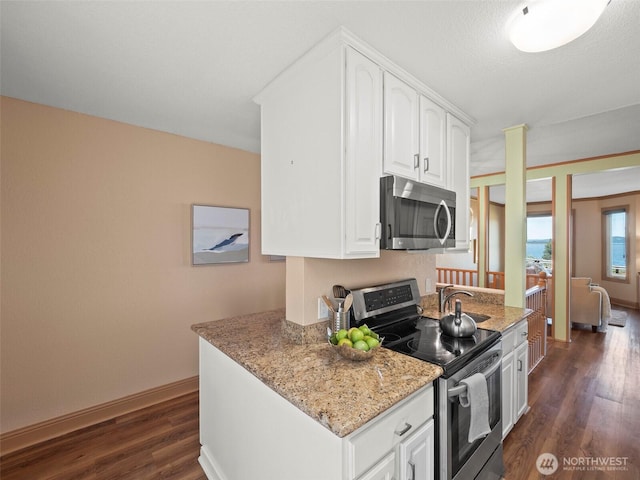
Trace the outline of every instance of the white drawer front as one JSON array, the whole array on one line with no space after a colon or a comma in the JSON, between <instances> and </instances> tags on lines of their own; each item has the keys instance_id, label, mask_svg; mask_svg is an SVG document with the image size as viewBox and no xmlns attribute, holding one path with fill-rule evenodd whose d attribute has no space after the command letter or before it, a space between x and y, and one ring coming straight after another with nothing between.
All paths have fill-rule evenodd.
<instances>
[{"instance_id":1,"label":"white drawer front","mask_svg":"<svg viewBox=\"0 0 640 480\"><path fill-rule=\"evenodd\" d=\"M515 346L516 338L516 327L514 326L507 331L502 333L502 343L503 357L514 350Z\"/></svg>"},{"instance_id":2,"label":"white drawer front","mask_svg":"<svg viewBox=\"0 0 640 480\"><path fill-rule=\"evenodd\" d=\"M516 341L515 339L516 346L528 340L528 320L523 320L516 325Z\"/></svg>"},{"instance_id":3,"label":"white drawer front","mask_svg":"<svg viewBox=\"0 0 640 480\"><path fill-rule=\"evenodd\" d=\"M426 389L421 391L404 403L387 411L367 424L347 441L350 452L352 470L349 477L354 478L360 475L377 462L396 446L399 442L408 437L420 426L433 416L434 408L434 398L433 387L430 386Z\"/></svg>"}]
</instances>

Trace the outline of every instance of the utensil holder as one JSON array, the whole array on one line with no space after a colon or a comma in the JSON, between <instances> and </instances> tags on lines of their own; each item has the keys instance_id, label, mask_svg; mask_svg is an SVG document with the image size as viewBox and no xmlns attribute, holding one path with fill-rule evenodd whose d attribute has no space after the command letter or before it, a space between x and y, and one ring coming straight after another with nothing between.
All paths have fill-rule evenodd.
<instances>
[{"instance_id":1,"label":"utensil holder","mask_svg":"<svg viewBox=\"0 0 640 480\"><path fill-rule=\"evenodd\" d=\"M350 316L350 310L340 311L334 312L334 331L336 332L341 329L349 330Z\"/></svg>"}]
</instances>

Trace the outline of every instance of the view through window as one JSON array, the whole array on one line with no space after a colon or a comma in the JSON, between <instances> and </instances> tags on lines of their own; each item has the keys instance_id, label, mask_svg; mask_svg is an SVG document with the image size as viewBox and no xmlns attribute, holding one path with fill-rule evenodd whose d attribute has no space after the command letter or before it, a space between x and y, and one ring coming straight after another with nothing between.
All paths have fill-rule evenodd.
<instances>
[{"instance_id":1,"label":"view through window","mask_svg":"<svg viewBox=\"0 0 640 480\"><path fill-rule=\"evenodd\" d=\"M606 209L602 211L603 217L603 277L612 280L620 280L624 281L628 280L627 275L628 270L627 225L627 206L613 209Z\"/></svg>"},{"instance_id":2,"label":"view through window","mask_svg":"<svg viewBox=\"0 0 640 480\"><path fill-rule=\"evenodd\" d=\"M526 264L526 269L528 274L536 274L543 270L551 276L552 270L552 215L546 214L530 214L527 218Z\"/></svg>"}]
</instances>

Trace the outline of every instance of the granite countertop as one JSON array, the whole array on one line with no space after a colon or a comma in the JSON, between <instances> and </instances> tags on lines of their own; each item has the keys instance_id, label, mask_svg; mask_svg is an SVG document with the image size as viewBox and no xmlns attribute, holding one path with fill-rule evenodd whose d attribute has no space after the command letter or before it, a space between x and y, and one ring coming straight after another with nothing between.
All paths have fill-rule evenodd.
<instances>
[{"instance_id":1,"label":"granite countertop","mask_svg":"<svg viewBox=\"0 0 640 480\"><path fill-rule=\"evenodd\" d=\"M471 299L466 299L463 297L459 297L462 301L462 311L488 315L492 318L477 324L479 328L503 332L524 318L528 317L533 311L532 309L505 306L500 304L493 304L478 302ZM437 305L426 305L423 312L423 316L439 319L443 314L438 311Z\"/></svg>"},{"instance_id":2,"label":"granite countertop","mask_svg":"<svg viewBox=\"0 0 640 480\"><path fill-rule=\"evenodd\" d=\"M284 309L272 311L235 317L193 325L192 330L231 358L288 401L340 437L346 436L411 394L436 380L444 371L438 366L381 347L372 359L360 362L351 361L342 357L326 342L296 344L282 336L282 324L285 317Z\"/></svg>"}]
</instances>

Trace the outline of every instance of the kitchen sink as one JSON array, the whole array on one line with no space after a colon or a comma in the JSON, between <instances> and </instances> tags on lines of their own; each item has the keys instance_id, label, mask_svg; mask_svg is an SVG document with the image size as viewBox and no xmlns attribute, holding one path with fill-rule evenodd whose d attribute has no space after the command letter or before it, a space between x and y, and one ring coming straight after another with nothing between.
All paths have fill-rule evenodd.
<instances>
[{"instance_id":1,"label":"kitchen sink","mask_svg":"<svg viewBox=\"0 0 640 480\"><path fill-rule=\"evenodd\" d=\"M469 312L463 312L465 313L470 317L477 323L481 323L491 318L489 315L475 313Z\"/></svg>"}]
</instances>

